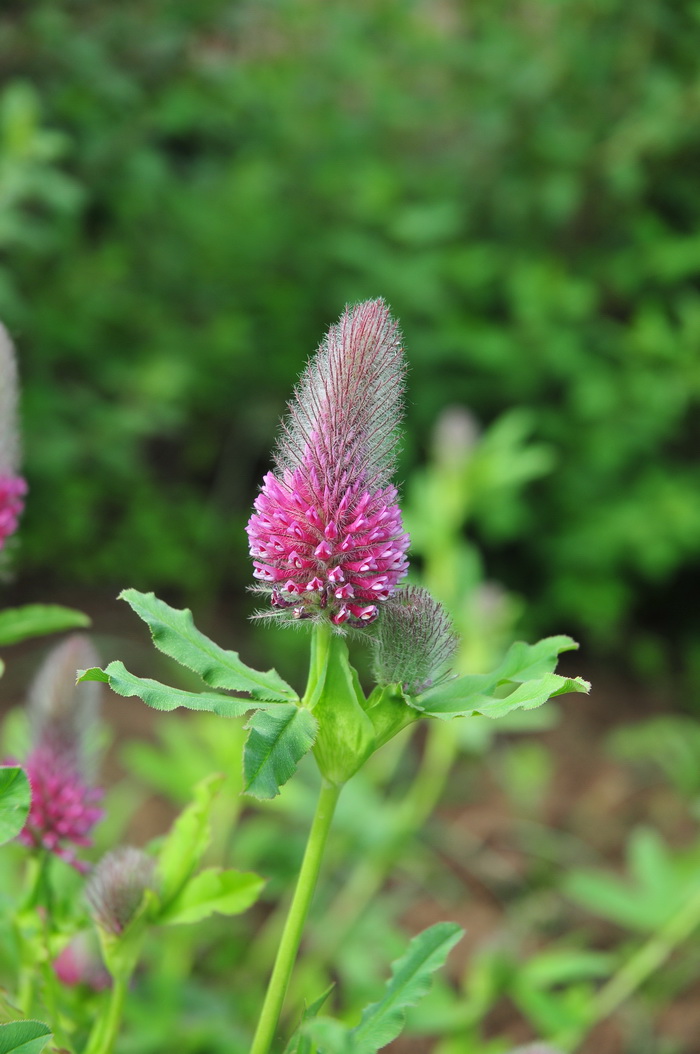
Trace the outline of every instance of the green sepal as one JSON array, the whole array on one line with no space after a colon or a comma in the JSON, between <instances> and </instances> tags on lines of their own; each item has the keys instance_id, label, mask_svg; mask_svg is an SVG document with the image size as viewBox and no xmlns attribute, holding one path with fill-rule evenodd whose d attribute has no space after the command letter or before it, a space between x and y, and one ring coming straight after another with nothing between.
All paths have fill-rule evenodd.
<instances>
[{"instance_id":1,"label":"green sepal","mask_svg":"<svg viewBox=\"0 0 700 1054\"><path fill-rule=\"evenodd\" d=\"M301 1022L290 1038L283 1054L314 1054L315 1047L309 1037L304 1035L302 1031L306 1023L316 1018L335 986L335 981L319 997L303 1010Z\"/></svg>"},{"instance_id":2,"label":"green sepal","mask_svg":"<svg viewBox=\"0 0 700 1054\"><path fill-rule=\"evenodd\" d=\"M126 589L119 595L149 627L154 644L159 650L187 668L198 674L209 687L244 692L256 699L283 702L299 701L297 694L274 670L258 671L244 664L236 652L221 648L197 629L189 609L174 609L151 593L141 593L134 589Z\"/></svg>"},{"instance_id":3,"label":"green sepal","mask_svg":"<svg viewBox=\"0 0 700 1054\"><path fill-rule=\"evenodd\" d=\"M20 766L0 766L0 845L11 840L17 836L24 826L29 812L31 801L31 790L27 776Z\"/></svg>"},{"instance_id":4,"label":"green sepal","mask_svg":"<svg viewBox=\"0 0 700 1054\"><path fill-rule=\"evenodd\" d=\"M400 684L392 684L384 686L377 686L367 699L366 712L374 728L375 742L375 749L377 749L414 721L419 719L420 715L412 705Z\"/></svg>"},{"instance_id":5,"label":"green sepal","mask_svg":"<svg viewBox=\"0 0 700 1054\"><path fill-rule=\"evenodd\" d=\"M272 710L255 712L245 727L250 731L244 749L244 792L260 799L270 799L279 794L281 786L293 775L300 760L312 748L317 732L317 721L307 709L291 704L276 704Z\"/></svg>"},{"instance_id":6,"label":"green sepal","mask_svg":"<svg viewBox=\"0 0 700 1054\"><path fill-rule=\"evenodd\" d=\"M319 625L316 629L312 654L310 685L303 702L312 712L318 723L318 732L314 746L314 754L321 773L331 784L342 785L356 773L376 747L374 728L365 710L366 702L356 671L350 665L347 645L343 637L331 632L330 627Z\"/></svg>"},{"instance_id":7,"label":"green sepal","mask_svg":"<svg viewBox=\"0 0 700 1054\"><path fill-rule=\"evenodd\" d=\"M52 1032L49 1026L42 1022L34 1020L22 1020L0 1025L0 1054L38 1054L52 1037Z\"/></svg>"},{"instance_id":8,"label":"green sepal","mask_svg":"<svg viewBox=\"0 0 700 1054\"><path fill-rule=\"evenodd\" d=\"M176 896L157 916L158 924L188 924L205 919L216 913L224 915L235 915L247 910L258 898L266 881L255 874L217 868L207 868L191 877Z\"/></svg>"},{"instance_id":9,"label":"green sepal","mask_svg":"<svg viewBox=\"0 0 700 1054\"><path fill-rule=\"evenodd\" d=\"M149 706L160 711L171 711L180 707L192 710L209 712L228 718L243 716L252 709L272 707L280 704L236 697L214 692L194 692L170 687L150 678L142 678L132 674L126 669L121 661L117 660L108 664L105 669L95 668L78 671L77 683L85 681L96 681L107 683L115 693L125 697L138 697Z\"/></svg>"},{"instance_id":10,"label":"green sepal","mask_svg":"<svg viewBox=\"0 0 700 1054\"><path fill-rule=\"evenodd\" d=\"M158 854L156 872L159 895L159 912L166 912L170 904L180 893L196 869L211 839L210 818L215 797L226 777L221 774L212 774L198 783L194 789L193 801L182 811L167 834Z\"/></svg>"},{"instance_id":11,"label":"green sepal","mask_svg":"<svg viewBox=\"0 0 700 1054\"><path fill-rule=\"evenodd\" d=\"M149 888L145 890L139 906L130 920L121 933L116 934L97 924L97 929L103 961L112 978L129 978L137 966L140 957L144 938L149 924L157 918L160 908L160 901L155 891Z\"/></svg>"},{"instance_id":12,"label":"green sepal","mask_svg":"<svg viewBox=\"0 0 700 1054\"><path fill-rule=\"evenodd\" d=\"M544 639L532 646L519 641L512 645L500 665L492 673L481 675L469 675L445 681L407 701L424 715L447 719L478 714L493 718L502 717L517 708L530 709L541 705L552 697L569 692L589 692L590 684L581 677L567 678L554 673L559 653L578 648L577 643L567 636L557 636Z\"/></svg>"},{"instance_id":13,"label":"green sepal","mask_svg":"<svg viewBox=\"0 0 700 1054\"><path fill-rule=\"evenodd\" d=\"M88 627L91 623L90 618L82 612L58 605L29 604L18 608L6 609L0 612L0 646L11 645L30 638L68 630Z\"/></svg>"}]
</instances>

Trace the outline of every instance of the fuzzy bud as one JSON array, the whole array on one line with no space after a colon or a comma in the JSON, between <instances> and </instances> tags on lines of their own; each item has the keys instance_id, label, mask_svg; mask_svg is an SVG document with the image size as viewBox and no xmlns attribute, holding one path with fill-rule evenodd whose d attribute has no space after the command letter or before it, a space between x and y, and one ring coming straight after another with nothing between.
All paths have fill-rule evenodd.
<instances>
[{"instance_id":1,"label":"fuzzy bud","mask_svg":"<svg viewBox=\"0 0 700 1054\"><path fill-rule=\"evenodd\" d=\"M106 854L97 865L86 886L86 895L97 923L109 933L119 936L133 919L141 903L146 890L154 888L155 861L141 850L131 847L121 847Z\"/></svg>"},{"instance_id":2,"label":"fuzzy bud","mask_svg":"<svg viewBox=\"0 0 700 1054\"><path fill-rule=\"evenodd\" d=\"M18 384L14 348L4 327L0 323L0 550L4 547L5 542L15 531L24 506L23 499L27 489L25 481L18 473L20 457L20 448L17 424Z\"/></svg>"},{"instance_id":3,"label":"fuzzy bud","mask_svg":"<svg viewBox=\"0 0 700 1054\"><path fill-rule=\"evenodd\" d=\"M83 775L92 776L94 764L94 745L99 717L101 691L98 682L83 682L76 684L76 670L99 666L99 656L86 634L72 634L51 651L40 668L29 690L28 707L33 745L49 748L72 762Z\"/></svg>"},{"instance_id":4,"label":"fuzzy bud","mask_svg":"<svg viewBox=\"0 0 700 1054\"><path fill-rule=\"evenodd\" d=\"M449 617L440 603L433 598L427 589L411 586L399 589L384 607L375 632L374 672L378 684L401 684L407 693L414 695L426 690L446 675L457 645L457 639Z\"/></svg>"},{"instance_id":5,"label":"fuzzy bud","mask_svg":"<svg viewBox=\"0 0 700 1054\"><path fill-rule=\"evenodd\" d=\"M333 325L302 377L289 408L276 454L276 471L267 474L247 528L258 592L268 594L275 614L285 619L328 619L335 625L365 626L371 623L406 573L409 538L403 528L396 490L391 484L403 390L405 367L398 328L382 299L348 307L337 325Z\"/></svg>"}]
</instances>

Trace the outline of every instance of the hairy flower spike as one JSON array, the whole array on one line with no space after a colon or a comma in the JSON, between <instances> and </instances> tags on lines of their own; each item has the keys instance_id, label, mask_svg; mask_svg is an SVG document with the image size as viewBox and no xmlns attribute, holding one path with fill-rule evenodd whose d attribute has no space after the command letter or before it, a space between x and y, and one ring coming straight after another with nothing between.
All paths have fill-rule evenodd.
<instances>
[{"instance_id":1,"label":"hairy flower spike","mask_svg":"<svg viewBox=\"0 0 700 1054\"><path fill-rule=\"evenodd\" d=\"M146 889L153 888L155 861L141 850L131 847L121 847L106 854L97 865L86 886L86 895L96 920L103 929L115 935L120 935L134 917L141 903Z\"/></svg>"},{"instance_id":2,"label":"hairy flower spike","mask_svg":"<svg viewBox=\"0 0 700 1054\"><path fill-rule=\"evenodd\" d=\"M90 846L92 828L103 815L98 805L103 792L92 784L90 738L96 724L100 689L90 683L75 685L76 668L99 664L99 659L88 639L81 635L72 635L51 652L40 669L30 690L28 706L33 746L24 764L32 791L30 813L18 838L27 846L47 849L81 871L87 869L75 856L74 847Z\"/></svg>"},{"instance_id":3,"label":"hairy flower spike","mask_svg":"<svg viewBox=\"0 0 700 1054\"><path fill-rule=\"evenodd\" d=\"M4 547L6 541L15 531L24 506L23 498L27 489L25 481L18 473L20 450L17 422L18 387L16 366L13 346L4 327L0 323L0 550Z\"/></svg>"},{"instance_id":4,"label":"hairy flower spike","mask_svg":"<svg viewBox=\"0 0 700 1054\"><path fill-rule=\"evenodd\" d=\"M374 670L377 682L381 684L400 683L408 693L414 695L426 690L446 675L457 645L457 639L449 617L440 603L432 597L428 590L420 587L409 586L399 590L386 605L377 628L375 639Z\"/></svg>"},{"instance_id":5,"label":"hairy flower spike","mask_svg":"<svg viewBox=\"0 0 700 1054\"><path fill-rule=\"evenodd\" d=\"M255 576L262 584L257 591L268 593L275 613L287 619L328 618L335 625L363 626L372 623L406 572L409 537L404 531L395 488L391 484L404 382L405 367L399 331L382 299L347 308L338 324L332 326L297 386L276 452L276 472L267 473L247 528Z\"/></svg>"}]
</instances>

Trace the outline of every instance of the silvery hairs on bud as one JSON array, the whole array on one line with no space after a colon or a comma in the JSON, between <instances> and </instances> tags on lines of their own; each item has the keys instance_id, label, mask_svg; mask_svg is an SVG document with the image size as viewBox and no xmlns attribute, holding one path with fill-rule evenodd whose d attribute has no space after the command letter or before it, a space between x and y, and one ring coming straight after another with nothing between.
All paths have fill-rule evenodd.
<instances>
[{"instance_id":1,"label":"silvery hairs on bud","mask_svg":"<svg viewBox=\"0 0 700 1054\"><path fill-rule=\"evenodd\" d=\"M387 600L375 628L373 665L376 680L380 684L400 683L409 694L417 694L426 690L446 676L457 646L458 640L447 612L428 590L422 587L408 586L399 589Z\"/></svg>"},{"instance_id":2,"label":"silvery hairs on bud","mask_svg":"<svg viewBox=\"0 0 700 1054\"><path fill-rule=\"evenodd\" d=\"M0 323L0 476L16 473L19 464L20 448L17 421L18 387L17 371L14 348L5 327Z\"/></svg>"},{"instance_id":3,"label":"silvery hairs on bud","mask_svg":"<svg viewBox=\"0 0 700 1054\"><path fill-rule=\"evenodd\" d=\"M103 929L118 936L133 919L142 901L145 891L154 887L155 861L140 849L125 846L109 852L100 860L87 883L85 893L97 922Z\"/></svg>"},{"instance_id":4,"label":"silvery hairs on bud","mask_svg":"<svg viewBox=\"0 0 700 1054\"><path fill-rule=\"evenodd\" d=\"M100 658L88 637L83 634L73 634L51 650L39 670L29 690L28 707L33 747L46 747L70 761L83 776L89 779L94 777L95 742L99 715L101 690L97 682L75 683L77 670L100 665Z\"/></svg>"},{"instance_id":5,"label":"silvery hairs on bud","mask_svg":"<svg viewBox=\"0 0 700 1054\"><path fill-rule=\"evenodd\" d=\"M389 484L392 475L398 442L398 428L401 416L406 367L398 324L391 316L383 299L377 298L345 309L338 323L331 326L315 355L308 364L288 406L289 410L275 454L277 470L294 469L310 457L320 480L330 484L329 471L336 477L339 485L345 486L359 479L371 490Z\"/></svg>"}]
</instances>

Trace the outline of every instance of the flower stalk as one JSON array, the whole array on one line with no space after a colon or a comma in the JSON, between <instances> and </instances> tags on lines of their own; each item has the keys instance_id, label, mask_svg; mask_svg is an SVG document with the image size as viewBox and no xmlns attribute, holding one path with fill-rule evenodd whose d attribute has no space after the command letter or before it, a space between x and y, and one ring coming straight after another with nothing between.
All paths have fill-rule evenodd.
<instances>
[{"instance_id":1,"label":"flower stalk","mask_svg":"<svg viewBox=\"0 0 700 1054\"><path fill-rule=\"evenodd\" d=\"M250 1054L267 1054L273 1042L291 975L297 956L306 920L316 885L331 824L340 793L341 787L323 780L312 825L310 831L295 890L285 923Z\"/></svg>"}]
</instances>

